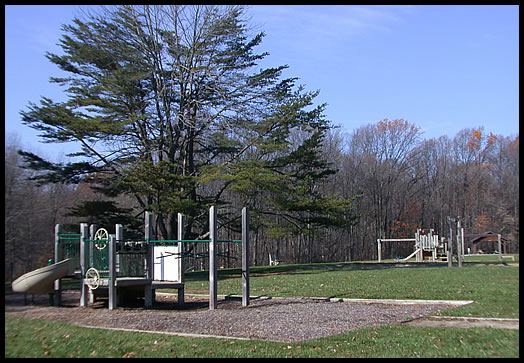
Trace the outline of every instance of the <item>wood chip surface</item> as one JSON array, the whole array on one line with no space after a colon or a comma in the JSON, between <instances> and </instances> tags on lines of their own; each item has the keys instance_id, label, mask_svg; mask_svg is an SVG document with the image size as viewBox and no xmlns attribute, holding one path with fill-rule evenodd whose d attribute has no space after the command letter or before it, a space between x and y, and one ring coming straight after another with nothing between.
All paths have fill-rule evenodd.
<instances>
[{"instance_id":1,"label":"wood chip surface","mask_svg":"<svg viewBox=\"0 0 524 363\"><path fill-rule=\"evenodd\" d=\"M186 303L180 306L176 301L176 295L160 295L156 297L155 304L152 309L145 309L139 305L127 307L120 307L113 311L107 310L107 300L98 301L88 307L79 307L79 291L64 291L62 307L45 306L49 303L47 295L36 295L32 305L24 305L22 294L6 295L5 300L5 314L34 319L55 320L85 326L120 328L168 332L199 334L257 339L291 343L316 339L366 327L395 324L411 319L424 317L454 306L443 304L395 304L352 302L330 302L310 299L288 298L258 299L251 301L249 306L243 307L240 300L220 299L216 310L209 311L207 299L186 297Z\"/></svg>"}]
</instances>

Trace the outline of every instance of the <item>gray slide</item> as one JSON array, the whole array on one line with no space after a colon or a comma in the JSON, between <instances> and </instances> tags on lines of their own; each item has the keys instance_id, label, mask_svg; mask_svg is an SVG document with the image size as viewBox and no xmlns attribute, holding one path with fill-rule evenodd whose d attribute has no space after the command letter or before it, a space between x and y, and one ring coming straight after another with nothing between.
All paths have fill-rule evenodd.
<instances>
[{"instance_id":1,"label":"gray slide","mask_svg":"<svg viewBox=\"0 0 524 363\"><path fill-rule=\"evenodd\" d=\"M34 294L45 293L49 293L53 291L53 284L55 280L73 274L75 267L75 259L67 259L51 265L32 271L21 276L12 282L12 290L15 292L30 293Z\"/></svg>"}]
</instances>

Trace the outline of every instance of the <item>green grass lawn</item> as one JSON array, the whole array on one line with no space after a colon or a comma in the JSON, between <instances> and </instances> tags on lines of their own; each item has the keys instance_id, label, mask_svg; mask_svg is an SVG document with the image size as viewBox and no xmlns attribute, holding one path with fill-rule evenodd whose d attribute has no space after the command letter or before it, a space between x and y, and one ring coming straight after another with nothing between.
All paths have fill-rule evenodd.
<instances>
[{"instance_id":1,"label":"green grass lawn","mask_svg":"<svg viewBox=\"0 0 524 363\"><path fill-rule=\"evenodd\" d=\"M380 268L368 270L359 270L337 269L337 264L313 264L311 265L287 265L272 267L255 267L251 269L250 286L250 295L283 296L331 297L346 298L454 300L473 300L475 303L440 313L447 315L504 318L519 318L519 267L471 265L460 269L455 267ZM218 293L225 295L241 295L240 269L236 269L219 270ZM186 292L208 294L207 272L189 273L186 279Z\"/></svg>"},{"instance_id":2,"label":"green grass lawn","mask_svg":"<svg viewBox=\"0 0 524 363\"><path fill-rule=\"evenodd\" d=\"M497 263L499 262L498 257L498 255L476 255L468 256L467 254L464 258L465 263L466 262L470 262L489 263ZM513 256L513 259L508 257L503 257L502 260L503 263L518 263L519 261L519 254L504 254L501 256Z\"/></svg>"},{"instance_id":3,"label":"green grass lawn","mask_svg":"<svg viewBox=\"0 0 524 363\"><path fill-rule=\"evenodd\" d=\"M5 357L239 357L519 357L519 331L488 328L426 328L395 325L361 329L329 337L301 343L279 343L256 340L246 341L205 338L193 338L124 332L116 332L94 329L84 329L64 323L22 319L5 316ZM337 264L314 264L310 265L287 265L272 267L252 267L251 272L251 295L364 298L463 300L475 300L473 304L443 311L443 315L519 318L519 267L475 266L461 269L440 267L408 268L381 268L369 270L334 269ZM218 294L241 294L240 269L219 270ZM208 293L207 272L187 273L186 288L187 293Z\"/></svg>"},{"instance_id":4,"label":"green grass lawn","mask_svg":"<svg viewBox=\"0 0 524 363\"><path fill-rule=\"evenodd\" d=\"M238 358L261 357L444 357L519 357L519 332L514 330L483 328L425 328L402 326L386 326L374 328L367 328L306 342L296 343L279 343L256 340L246 341L205 338L194 338L80 328L69 324L47 321L30 320L5 317L5 357L150 357L233 357Z\"/></svg>"}]
</instances>

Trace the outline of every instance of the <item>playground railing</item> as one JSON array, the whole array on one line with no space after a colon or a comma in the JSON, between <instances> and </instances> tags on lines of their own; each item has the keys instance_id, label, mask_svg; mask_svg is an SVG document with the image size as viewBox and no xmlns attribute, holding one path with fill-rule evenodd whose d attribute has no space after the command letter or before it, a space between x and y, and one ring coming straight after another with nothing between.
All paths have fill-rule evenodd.
<instances>
[{"instance_id":1,"label":"playground railing","mask_svg":"<svg viewBox=\"0 0 524 363\"><path fill-rule=\"evenodd\" d=\"M56 262L71 258L77 260L76 267L79 268L80 266L80 242L81 234L65 233L56 233L56 241L57 247L60 251L59 257Z\"/></svg>"}]
</instances>

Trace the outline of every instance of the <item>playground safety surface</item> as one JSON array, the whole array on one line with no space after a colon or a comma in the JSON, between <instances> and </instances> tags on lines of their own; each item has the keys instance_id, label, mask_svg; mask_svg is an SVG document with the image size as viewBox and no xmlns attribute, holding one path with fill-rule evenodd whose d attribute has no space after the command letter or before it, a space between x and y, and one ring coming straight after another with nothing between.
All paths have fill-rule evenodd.
<instances>
[{"instance_id":1,"label":"playground safety surface","mask_svg":"<svg viewBox=\"0 0 524 363\"><path fill-rule=\"evenodd\" d=\"M208 310L208 300L201 297L187 297L184 305L177 304L175 295L158 295L152 309L145 309L139 305L118 308L112 311L107 310L107 300L98 301L86 308L79 307L79 292L70 290L63 293L63 306L59 307L48 306L48 295L35 295L32 305L24 305L23 294L5 295L5 314L33 319L55 320L83 326L119 329L133 329L142 331L189 334L198 334L224 337L258 339L285 342L296 342L316 339L366 327L396 324L429 316L442 310L457 306L452 304L434 303L401 304L377 302L329 302L321 300L293 298L255 299L247 307L243 307L239 299L218 299L218 309L212 311Z\"/></svg>"}]
</instances>

